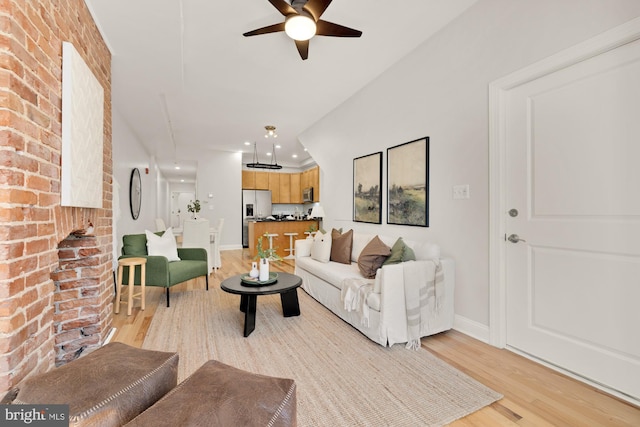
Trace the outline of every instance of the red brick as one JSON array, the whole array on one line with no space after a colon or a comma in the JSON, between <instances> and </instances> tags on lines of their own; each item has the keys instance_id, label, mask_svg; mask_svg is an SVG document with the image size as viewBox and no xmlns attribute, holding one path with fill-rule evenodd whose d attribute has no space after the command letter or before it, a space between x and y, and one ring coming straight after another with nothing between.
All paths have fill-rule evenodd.
<instances>
[{"instance_id":1,"label":"red brick","mask_svg":"<svg viewBox=\"0 0 640 427\"><path fill-rule=\"evenodd\" d=\"M9 260L17 258L23 256L25 251L25 246L24 242L18 241L20 242L4 243L0 243L0 257L5 260Z\"/></svg>"},{"instance_id":2,"label":"red brick","mask_svg":"<svg viewBox=\"0 0 640 427\"><path fill-rule=\"evenodd\" d=\"M25 283L26 279L23 277L19 277L13 279L8 282L4 282L0 287L0 298L9 298L14 296L24 291L25 287Z\"/></svg>"},{"instance_id":3,"label":"red brick","mask_svg":"<svg viewBox=\"0 0 640 427\"><path fill-rule=\"evenodd\" d=\"M0 318L0 333L5 334L9 334L13 333L25 324L25 317L23 313L16 313L13 317L8 317Z\"/></svg>"},{"instance_id":4,"label":"red brick","mask_svg":"<svg viewBox=\"0 0 640 427\"><path fill-rule=\"evenodd\" d=\"M15 168L20 169L24 171L31 172L38 172L38 161L34 159L25 156L21 154L14 151L10 151L2 150L0 153L0 166L11 168ZM0 118L3 116L2 111L0 111Z\"/></svg>"},{"instance_id":5,"label":"red brick","mask_svg":"<svg viewBox=\"0 0 640 427\"><path fill-rule=\"evenodd\" d=\"M8 299L0 300L0 317L9 317L13 315L17 310L20 307L18 298L12 298Z\"/></svg>"},{"instance_id":6,"label":"red brick","mask_svg":"<svg viewBox=\"0 0 640 427\"><path fill-rule=\"evenodd\" d=\"M26 255L30 255L42 252L49 250L49 243L48 239L37 239L39 240L28 241L26 245Z\"/></svg>"},{"instance_id":7,"label":"red brick","mask_svg":"<svg viewBox=\"0 0 640 427\"><path fill-rule=\"evenodd\" d=\"M78 277L78 273L74 270L57 270L51 274L51 278L55 281L58 282L65 281L71 279L75 279Z\"/></svg>"}]
</instances>

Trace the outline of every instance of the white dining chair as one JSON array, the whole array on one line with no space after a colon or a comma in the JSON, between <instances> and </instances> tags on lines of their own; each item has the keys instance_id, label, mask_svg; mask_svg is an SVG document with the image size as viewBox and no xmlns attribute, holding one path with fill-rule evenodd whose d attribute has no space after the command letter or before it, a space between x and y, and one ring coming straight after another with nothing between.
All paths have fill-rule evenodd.
<instances>
[{"instance_id":1,"label":"white dining chair","mask_svg":"<svg viewBox=\"0 0 640 427\"><path fill-rule=\"evenodd\" d=\"M213 265L213 260L210 239L210 222L206 219L185 219L183 224L182 245L183 248L202 248L207 251L208 271L210 272Z\"/></svg>"},{"instance_id":2,"label":"white dining chair","mask_svg":"<svg viewBox=\"0 0 640 427\"><path fill-rule=\"evenodd\" d=\"M224 223L224 218L220 218L216 227L211 230L211 234L210 236L213 255L213 268L217 269L221 268L220 245L221 235Z\"/></svg>"}]
</instances>

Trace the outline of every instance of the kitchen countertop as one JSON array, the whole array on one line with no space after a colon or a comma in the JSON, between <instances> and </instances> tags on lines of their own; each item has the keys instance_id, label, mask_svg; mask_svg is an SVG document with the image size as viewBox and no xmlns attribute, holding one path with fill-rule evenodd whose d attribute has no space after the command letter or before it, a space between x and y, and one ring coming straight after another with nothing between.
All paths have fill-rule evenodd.
<instances>
[{"instance_id":1,"label":"kitchen countertop","mask_svg":"<svg viewBox=\"0 0 640 427\"><path fill-rule=\"evenodd\" d=\"M249 222L300 222L317 221L317 219L303 219L299 220L293 219L252 219L254 220L249 220Z\"/></svg>"}]
</instances>

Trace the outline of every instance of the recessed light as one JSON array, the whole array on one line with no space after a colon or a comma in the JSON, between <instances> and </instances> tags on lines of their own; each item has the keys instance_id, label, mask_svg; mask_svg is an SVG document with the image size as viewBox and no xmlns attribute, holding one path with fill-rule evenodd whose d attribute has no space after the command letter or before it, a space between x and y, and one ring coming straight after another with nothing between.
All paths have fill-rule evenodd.
<instances>
[{"instance_id":1,"label":"recessed light","mask_svg":"<svg viewBox=\"0 0 640 427\"><path fill-rule=\"evenodd\" d=\"M181 179L180 182L185 182L185 180L183 179Z\"/></svg>"},{"instance_id":2,"label":"recessed light","mask_svg":"<svg viewBox=\"0 0 640 427\"><path fill-rule=\"evenodd\" d=\"M180 170L180 166L176 165L175 168L175 170Z\"/></svg>"},{"instance_id":3,"label":"recessed light","mask_svg":"<svg viewBox=\"0 0 640 427\"><path fill-rule=\"evenodd\" d=\"M272 154L273 153L269 152L265 154L268 156L271 156Z\"/></svg>"},{"instance_id":4,"label":"recessed light","mask_svg":"<svg viewBox=\"0 0 640 427\"><path fill-rule=\"evenodd\" d=\"M297 154L293 154L292 156L293 158L297 158L298 157Z\"/></svg>"},{"instance_id":5,"label":"recessed light","mask_svg":"<svg viewBox=\"0 0 640 427\"><path fill-rule=\"evenodd\" d=\"M244 145L248 146L251 145L251 142L247 141L243 143L245 144Z\"/></svg>"},{"instance_id":6,"label":"recessed light","mask_svg":"<svg viewBox=\"0 0 640 427\"><path fill-rule=\"evenodd\" d=\"M276 148L280 149L282 147L279 145L275 145L275 149Z\"/></svg>"}]
</instances>

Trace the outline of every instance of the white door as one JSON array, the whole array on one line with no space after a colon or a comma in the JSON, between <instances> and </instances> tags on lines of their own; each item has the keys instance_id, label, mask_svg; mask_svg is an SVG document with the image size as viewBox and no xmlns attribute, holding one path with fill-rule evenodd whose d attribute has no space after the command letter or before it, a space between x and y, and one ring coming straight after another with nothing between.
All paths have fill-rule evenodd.
<instances>
[{"instance_id":1,"label":"white door","mask_svg":"<svg viewBox=\"0 0 640 427\"><path fill-rule=\"evenodd\" d=\"M187 207L195 198L195 192L173 192L171 198L171 225L174 229L177 228L182 228L182 223L183 225L185 219L189 219L192 218L192 214L187 211Z\"/></svg>"},{"instance_id":2,"label":"white door","mask_svg":"<svg viewBox=\"0 0 640 427\"><path fill-rule=\"evenodd\" d=\"M506 92L505 102L506 166L506 237L512 235L515 242L505 241L506 325L506 341L509 346L625 394L640 400L640 40L632 42L517 86Z\"/></svg>"}]
</instances>

